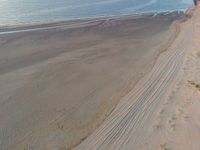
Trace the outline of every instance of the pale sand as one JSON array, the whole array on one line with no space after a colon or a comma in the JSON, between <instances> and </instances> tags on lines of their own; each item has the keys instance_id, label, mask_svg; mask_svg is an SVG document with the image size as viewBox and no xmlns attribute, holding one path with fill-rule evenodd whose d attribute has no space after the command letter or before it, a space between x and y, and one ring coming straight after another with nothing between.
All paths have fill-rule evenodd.
<instances>
[{"instance_id":1,"label":"pale sand","mask_svg":"<svg viewBox=\"0 0 200 150\"><path fill-rule=\"evenodd\" d=\"M66 149L71 148L83 141L76 149L126 149L141 148L151 140L146 140L152 132L151 125L156 115L154 115L163 103L162 97L173 83L181 65L184 55L182 48L170 50L160 56L161 53L167 50L179 32L179 28L172 22L179 17L176 13L172 14L161 14L154 17L150 15L138 17L127 16L127 17L71 22L66 22L44 25L10 28L11 27L1 29L4 33L0 35L0 149L4 150L8 149L31 150L49 150ZM18 32L10 34L9 30L14 30ZM181 46L187 43L175 42ZM159 56L159 59L154 67L154 64ZM31 33L26 29L32 29ZM143 76L143 79L136 84ZM102 122L106 117L106 121Z\"/></svg>"},{"instance_id":2,"label":"pale sand","mask_svg":"<svg viewBox=\"0 0 200 150\"><path fill-rule=\"evenodd\" d=\"M181 32L176 41L171 48L174 50L178 49L184 52L183 62L180 66L180 69L175 80L173 82L169 90L163 98L163 102L160 106L159 110L155 116L152 125L152 130L148 130L144 142L146 141L146 146L140 144L144 150L147 146L149 150L161 149L166 150L200 150L200 141L199 143L200 135L200 72L200 7L198 6L194 12L193 17L189 20L181 25Z\"/></svg>"}]
</instances>

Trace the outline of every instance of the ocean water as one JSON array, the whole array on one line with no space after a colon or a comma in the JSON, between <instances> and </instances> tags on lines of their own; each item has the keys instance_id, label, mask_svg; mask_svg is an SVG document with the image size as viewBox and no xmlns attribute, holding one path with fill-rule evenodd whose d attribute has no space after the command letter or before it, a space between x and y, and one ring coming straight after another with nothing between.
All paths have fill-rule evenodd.
<instances>
[{"instance_id":1,"label":"ocean water","mask_svg":"<svg viewBox=\"0 0 200 150\"><path fill-rule=\"evenodd\" d=\"M121 15L126 14L131 14L149 12L157 12L179 10L185 10L193 4L193 0L0 0L0 25L5 25L26 23L41 22L62 20L66 20L78 18L105 16Z\"/></svg>"}]
</instances>

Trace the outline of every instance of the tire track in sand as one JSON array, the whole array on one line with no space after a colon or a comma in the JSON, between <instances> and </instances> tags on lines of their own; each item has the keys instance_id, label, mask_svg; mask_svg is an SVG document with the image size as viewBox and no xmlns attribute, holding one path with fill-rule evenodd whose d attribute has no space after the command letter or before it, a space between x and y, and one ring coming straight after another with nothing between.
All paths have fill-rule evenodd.
<instances>
[{"instance_id":1,"label":"tire track in sand","mask_svg":"<svg viewBox=\"0 0 200 150\"><path fill-rule=\"evenodd\" d=\"M162 103L162 97L169 86L173 81L175 77L179 70L181 64L183 60L184 52L178 49L173 49L166 52L162 54L154 67L150 73L142 79L130 93L123 98L116 108L111 114L97 130L90 136L79 145L73 149L78 150L93 150L97 149L108 150L108 149L112 150L127 149L125 150L133 149L137 144L141 143L142 135L145 135L145 131L148 129L151 118L156 111L160 103Z\"/></svg>"}]
</instances>

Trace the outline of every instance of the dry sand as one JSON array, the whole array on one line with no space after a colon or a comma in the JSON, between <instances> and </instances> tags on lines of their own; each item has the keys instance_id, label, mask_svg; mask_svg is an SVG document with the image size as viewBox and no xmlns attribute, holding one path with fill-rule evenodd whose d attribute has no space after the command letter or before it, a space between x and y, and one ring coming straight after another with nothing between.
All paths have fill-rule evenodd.
<instances>
[{"instance_id":1,"label":"dry sand","mask_svg":"<svg viewBox=\"0 0 200 150\"><path fill-rule=\"evenodd\" d=\"M128 16L116 18L107 18L92 20L66 22L42 25L7 28L1 29L0 38L0 149L5 150L9 149L28 150L64 150L69 149L75 146L75 149L100 149L104 150L111 149L115 150L120 149L126 150L133 149L168 149L177 144L168 140L174 135L174 141L180 142L184 142L190 132L186 132L184 128L187 122L182 123L180 130L174 130L179 127L172 118L171 121L166 121L174 111L179 111L178 102L183 103L187 101L181 101L181 97L173 99L172 90L177 88L182 89L186 77L185 70L189 79L197 83L198 75L194 79L189 72L186 64L183 70L183 65L188 63L186 57L187 47L193 44L193 36L198 34L190 27L199 19L197 10L194 16L188 21L180 26L172 22L179 17L178 13L153 15L146 15L138 17ZM192 85L185 87L186 91L195 93L195 89ZM161 124L168 125L169 122L169 131L165 128L160 129ZM197 113L193 121L196 123L198 119ZM193 60L198 61L199 57L195 55ZM182 133L186 138L178 138ZM198 124L195 124L196 127L193 132L198 129ZM166 116L162 109L166 108ZM16 33L9 33L12 29ZM167 104L168 95L171 95ZM192 105L188 110L193 109ZM189 114L187 119L191 119ZM200 102L196 99L196 103ZM196 109L197 105L193 105ZM173 134L177 131L177 135ZM198 146L198 142L194 143Z\"/></svg>"},{"instance_id":2,"label":"dry sand","mask_svg":"<svg viewBox=\"0 0 200 150\"><path fill-rule=\"evenodd\" d=\"M181 24L181 32L177 39L172 46L172 50L180 50L184 53L183 62L180 66L180 69L176 76L177 76L171 85L171 86L165 97L163 97L163 102L160 106L159 110L155 116L152 126L152 130L149 129L144 140L146 142L146 146L142 145L143 149L147 148L147 146L149 150L161 149L166 150L200 150L200 141L199 143L200 135L200 72L200 7L198 6L194 12L193 17L185 23Z\"/></svg>"}]
</instances>

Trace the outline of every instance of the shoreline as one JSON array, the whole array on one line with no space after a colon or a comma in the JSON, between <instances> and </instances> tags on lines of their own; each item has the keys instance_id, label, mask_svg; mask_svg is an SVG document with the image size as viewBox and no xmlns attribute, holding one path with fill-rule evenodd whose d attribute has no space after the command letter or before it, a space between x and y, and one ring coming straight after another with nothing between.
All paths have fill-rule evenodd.
<instances>
[{"instance_id":1,"label":"shoreline","mask_svg":"<svg viewBox=\"0 0 200 150\"><path fill-rule=\"evenodd\" d=\"M84 24L89 25L95 21L97 22L99 21L103 21L111 19L122 19L131 18L135 19L137 18L151 16L149 17L154 17L158 15L164 15L176 13L181 14L187 14L187 10L188 11L192 8L189 8L185 10L178 10L154 12L147 12L131 14L127 14L106 16L98 16L90 17L78 18L66 20L51 21L43 22L42 22L22 23L10 25L0 25L0 35L5 34L17 33L24 32L38 31L45 30L54 29L58 29L64 27L71 26L68 28L79 28L80 26L84 27Z\"/></svg>"},{"instance_id":2,"label":"shoreline","mask_svg":"<svg viewBox=\"0 0 200 150\"><path fill-rule=\"evenodd\" d=\"M41 25L45 25L57 23L61 23L65 22L76 21L78 20L81 21L94 19L109 18L119 18L129 16L141 16L151 14L149 15L154 14L166 13L179 12L183 12L183 13L187 12L190 7L186 9L172 10L156 11L149 11L138 13L131 13L115 15L107 15L97 16L85 17L81 17L66 19L53 20L45 21L40 21L30 22L24 23L26 22L14 24L5 24L0 25L0 31L1 29L2 28L13 27L28 26Z\"/></svg>"}]
</instances>

